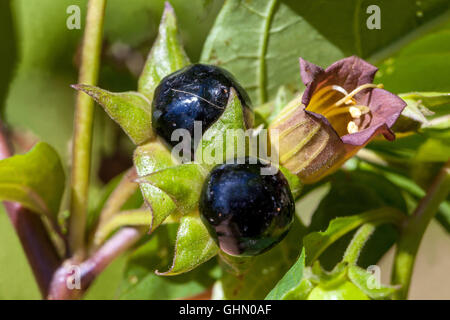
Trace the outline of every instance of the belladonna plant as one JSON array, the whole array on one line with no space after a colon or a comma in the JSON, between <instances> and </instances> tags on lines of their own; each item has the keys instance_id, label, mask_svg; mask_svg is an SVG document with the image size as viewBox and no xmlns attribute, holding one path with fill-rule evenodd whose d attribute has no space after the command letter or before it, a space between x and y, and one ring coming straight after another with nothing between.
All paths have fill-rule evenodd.
<instances>
[{"instance_id":1,"label":"belladonna plant","mask_svg":"<svg viewBox=\"0 0 450 320\"><path fill-rule=\"evenodd\" d=\"M325 70L305 60L300 57L300 69L302 80L306 87L300 102L297 98L289 104L270 125L270 130L277 130L279 142L273 141L277 144L281 164L298 176L306 183L312 183L335 171L346 161L378 135L382 134L387 140L394 140L395 136L391 128L407 104L399 97L383 89L381 85L372 84L377 68L355 56L336 61Z\"/></svg>"},{"instance_id":2,"label":"belladonna plant","mask_svg":"<svg viewBox=\"0 0 450 320\"><path fill-rule=\"evenodd\" d=\"M388 180L386 172L392 176L390 159L371 151L372 141L394 149L396 144L375 139L394 140L397 126L405 130L427 130L421 122L425 116L414 111L419 103L434 107L450 102L448 94L422 93L394 95L373 82L377 68L355 56L340 60L325 69L300 58L300 75L307 89L294 100L264 90L268 75L274 76L273 67L265 68L263 59L277 60L281 55L264 52L279 46L277 41L260 37L251 42L235 22L247 19L249 7L256 6L249 21L267 16L259 12L294 13L282 2L227 0L205 44L199 66L191 63L179 38L174 8L166 4L157 37L145 63L135 91L111 92L96 86L100 63L105 0L89 0L78 84L72 86L77 91L72 154L69 204L62 201L65 183L64 167L56 151L43 141L25 155L11 155L10 145L0 124L0 196L19 236L44 298L54 299L80 299L103 270L122 254L129 253L123 284L124 298L181 298L208 291L208 297L230 299L406 299L416 254L424 231L438 210L445 211L450 187L449 161L440 159L443 167L427 186L427 191L417 186L404 188L406 179ZM109 187L99 209L92 213L88 205L94 99L123 130L134 144L133 165ZM368 246L379 255L368 262L373 265L397 241L391 286L368 286L371 275L359 260L366 243L382 224L389 224L398 237L386 237L385 248ZM254 154L245 154L245 159L256 159L251 166L229 157L224 146L238 147L234 132L245 132L253 123L266 125L270 142L279 157L279 163L258 162ZM171 152L175 147L168 140L175 128L191 129L193 120L204 120L204 133L188 162L179 161ZM312 220L325 220L324 224L303 221L301 202L309 191L321 186L325 180L331 184L330 192L322 198ZM298 27L272 27L269 22L266 28L248 28L267 32L267 38ZM352 162L372 170L354 170L346 165L343 171L330 175L356 154ZM254 47L261 38L265 42L256 54L247 55L241 48L250 43ZM366 150L382 168L376 171L359 155ZM246 76L258 68L258 93ZM277 175L259 176L260 166L278 169ZM251 134L267 142L267 132L253 130ZM275 88L289 96L283 82L279 80ZM325 272L321 258L328 258L334 254ZM296 65L297 56L278 67ZM231 49L241 54L223 57ZM414 193L406 201L402 192ZM199 69L207 75L200 82ZM274 25L285 20L275 16ZM258 64L247 63L256 56ZM254 103L250 109L247 92ZM183 294L171 292L181 287ZM335 245L339 245L346 252L339 252ZM160 117L169 110L170 117ZM78 269L79 280L73 278ZM352 199L354 190L360 193Z\"/></svg>"}]
</instances>

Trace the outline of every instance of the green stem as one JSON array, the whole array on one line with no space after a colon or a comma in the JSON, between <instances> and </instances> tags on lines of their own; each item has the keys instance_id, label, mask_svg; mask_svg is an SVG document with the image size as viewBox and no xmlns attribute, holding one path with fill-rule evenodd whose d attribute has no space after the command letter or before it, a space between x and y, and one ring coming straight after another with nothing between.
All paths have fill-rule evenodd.
<instances>
[{"instance_id":1,"label":"green stem","mask_svg":"<svg viewBox=\"0 0 450 320\"><path fill-rule=\"evenodd\" d=\"M77 96L74 124L74 131L72 157L71 196L71 213L69 234L69 238L71 249L76 255L81 257L83 254L85 238L86 216L88 197L89 176L91 160L91 153L94 106L93 100L86 94L79 92ZM88 4L86 23L81 56L81 64L79 76L79 83L91 85L96 85L98 77L100 61L103 27L103 23L106 0L90 0Z\"/></svg>"},{"instance_id":2,"label":"green stem","mask_svg":"<svg viewBox=\"0 0 450 320\"><path fill-rule=\"evenodd\" d=\"M351 264L356 264L358 260L361 251L365 244L376 229L376 225L371 223L366 223L358 229L349 245L346 250L344 254L343 260Z\"/></svg>"},{"instance_id":3,"label":"green stem","mask_svg":"<svg viewBox=\"0 0 450 320\"><path fill-rule=\"evenodd\" d=\"M134 182L137 177L136 169L133 167L127 171L117 186L108 198L99 216L98 229L111 219L116 213L120 211L122 207L134 193L135 193L139 186L138 183Z\"/></svg>"},{"instance_id":4,"label":"green stem","mask_svg":"<svg viewBox=\"0 0 450 320\"><path fill-rule=\"evenodd\" d=\"M422 238L427 227L437 211L441 202L446 199L450 191L450 159L444 166L433 182L426 194L417 207L413 214L408 220L403 229L397 248L394 261L392 276L392 284L401 284L401 288L394 296L395 299L406 299L408 295L415 260Z\"/></svg>"}]
</instances>

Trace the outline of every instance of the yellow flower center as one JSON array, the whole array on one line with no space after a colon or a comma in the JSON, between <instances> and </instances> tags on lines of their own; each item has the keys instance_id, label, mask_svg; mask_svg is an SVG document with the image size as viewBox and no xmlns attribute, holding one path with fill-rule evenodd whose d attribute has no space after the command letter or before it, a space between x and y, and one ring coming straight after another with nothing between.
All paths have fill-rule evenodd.
<instances>
[{"instance_id":1,"label":"yellow flower center","mask_svg":"<svg viewBox=\"0 0 450 320\"><path fill-rule=\"evenodd\" d=\"M334 85L326 86L313 93L312 97L307 109L310 111L321 114L327 118L339 136L358 132L366 127L370 121L363 121L363 117L371 116L369 107L364 105L358 104L354 97L358 93L365 89L372 88L383 88L383 85L365 84L358 87L349 93L342 86Z\"/></svg>"}]
</instances>

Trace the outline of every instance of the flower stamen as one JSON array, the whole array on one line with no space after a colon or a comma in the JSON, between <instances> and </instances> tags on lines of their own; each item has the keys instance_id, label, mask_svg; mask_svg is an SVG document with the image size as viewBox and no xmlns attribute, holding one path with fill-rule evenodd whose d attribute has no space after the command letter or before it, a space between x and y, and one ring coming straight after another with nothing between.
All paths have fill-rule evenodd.
<instances>
[{"instance_id":1,"label":"flower stamen","mask_svg":"<svg viewBox=\"0 0 450 320\"><path fill-rule=\"evenodd\" d=\"M347 130L349 134L357 133L359 130L359 129L355 122L351 121L350 121L347 126Z\"/></svg>"},{"instance_id":2,"label":"flower stamen","mask_svg":"<svg viewBox=\"0 0 450 320\"><path fill-rule=\"evenodd\" d=\"M381 84L378 85L374 84L369 83L362 85L353 90L353 91L337 102L335 103L337 104L334 105L339 106L343 104L346 103L351 99L358 93L363 90L369 88L381 88L385 87Z\"/></svg>"}]
</instances>

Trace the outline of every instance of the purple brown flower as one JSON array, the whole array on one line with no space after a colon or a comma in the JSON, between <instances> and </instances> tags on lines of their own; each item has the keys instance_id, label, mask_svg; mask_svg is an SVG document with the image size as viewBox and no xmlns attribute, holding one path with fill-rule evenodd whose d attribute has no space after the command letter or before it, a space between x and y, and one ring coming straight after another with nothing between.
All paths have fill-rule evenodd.
<instances>
[{"instance_id":1,"label":"purple brown flower","mask_svg":"<svg viewBox=\"0 0 450 320\"><path fill-rule=\"evenodd\" d=\"M269 132L276 129L279 136L278 149L281 164L297 175L306 183L315 182L325 175L334 171L376 136L382 134L387 140L394 140L395 136L391 128L406 105L404 101L394 94L382 89L382 85L376 85L372 83L378 68L355 56L336 61L325 70L305 60L300 57L300 68L302 80L306 87L301 100L297 99L291 102L280 114L269 127Z\"/></svg>"}]
</instances>

